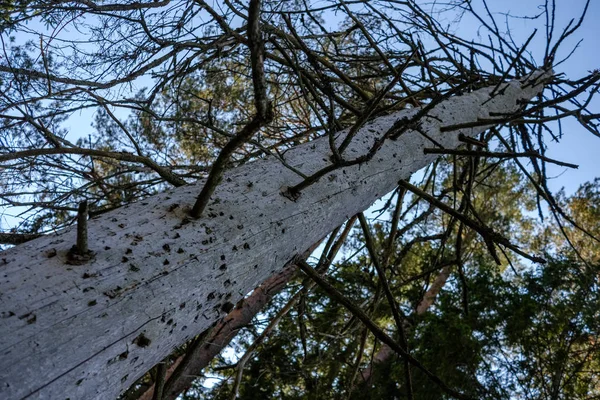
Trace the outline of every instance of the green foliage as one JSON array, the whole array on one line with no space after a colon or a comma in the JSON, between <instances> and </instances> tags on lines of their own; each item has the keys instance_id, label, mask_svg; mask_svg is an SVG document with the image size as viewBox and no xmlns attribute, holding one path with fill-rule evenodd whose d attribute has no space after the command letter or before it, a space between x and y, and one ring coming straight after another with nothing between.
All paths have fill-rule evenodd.
<instances>
[{"instance_id":1,"label":"green foliage","mask_svg":"<svg viewBox=\"0 0 600 400\"><path fill-rule=\"evenodd\" d=\"M411 354L449 386L475 398L490 399L586 399L600 394L600 318L599 263L585 263L564 248L561 256L550 256L546 265L514 262L510 269L506 260L498 266L472 231L463 232L463 262L460 271L455 265L432 306L422 314L416 314L414 310L438 275L436 270L423 274L442 259L452 258L451 246L443 252L439 240L415 242L406 253L404 245L420 235L431 234L448 225L448 217L433 211L398 241L388 269L388 280L402 312L407 316L404 327ZM382 362L371 363L372 356L380 351L381 344L368 334L361 354L361 340L365 329L351 314L319 288L306 295L304 303L281 321L276 330L259 348L245 367L239 399L407 399L406 364L394 353ZM539 228L529 216L534 203L527 186L513 169L499 165L482 164L485 180L475 180L471 193L476 215L503 234L510 230L526 249L535 238L526 231ZM346 257L358 251L356 256L336 264L330 274L332 283L356 304L360 304L373 320L398 340L398 332L368 255L363 248L364 238L357 232L343 253ZM413 399L442 399L450 397L414 366L411 371ZM566 203L594 213L597 183L585 186ZM232 380L226 371L219 374L225 379L212 389L203 388L206 397L229 398ZM295 287L277 297L260 318L268 321L292 295ZM373 226L378 249L382 251L387 240L389 221L383 220ZM254 335L248 331L236 345L239 353L253 341ZM428 208L421 205L404 216L407 225ZM374 367L370 382L363 382L361 375L370 365ZM307 332L305 344L301 341L300 324ZM439 179L448 184L452 179Z\"/></svg>"}]
</instances>

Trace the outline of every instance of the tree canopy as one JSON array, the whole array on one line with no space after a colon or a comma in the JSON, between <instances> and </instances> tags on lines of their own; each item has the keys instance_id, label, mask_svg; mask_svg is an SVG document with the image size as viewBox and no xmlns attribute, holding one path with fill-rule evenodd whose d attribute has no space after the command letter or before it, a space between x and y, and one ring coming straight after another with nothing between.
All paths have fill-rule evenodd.
<instances>
[{"instance_id":1,"label":"tree canopy","mask_svg":"<svg viewBox=\"0 0 600 400\"><path fill-rule=\"evenodd\" d=\"M370 212L359 213L325 237L312 257L279 260L272 277L238 303L226 302L212 328L184 343L171 343L171 354L123 393L121 398L220 398L265 399L389 398L422 399L457 398L591 399L600 396L599 295L600 180L584 183L576 193L550 192L547 165L576 168L547 154L548 144L563 139L565 122L599 137L596 97L600 83L598 69L581 76L566 75L561 68L577 49L581 24L585 24L591 1L582 2L580 10L541 0L534 14L511 13L484 0L433 2L411 0L239 1L169 0L139 1L4 1L0 6L0 210L0 246L8 248L85 223L84 208L92 219L171 190L202 182L194 204L178 205L184 224L209 214L225 172L257 160L274 159L301 179L280 193L292 203L316 182L334 181L336 172L378 159L383 144L414 130L428 143L421 156L434 161L410 181L404 180ZM491 88L481 108L506 94L511 82L531 82L531 76L544 76L544 91L529 101L519 101L517 111L440 128L449 135L465 129L480 132L474 138L460 135L461 148L445 147L425 129L433 111L453 98ZM352 139L373 122L404 110L408 114L356 159ZM329 152L315 171L289 161L290 149L319 138L328 140ZM79 240L68 255L75 264L95 262ZM519 37L512 27L521 20L543 28ZM8 309L1 309L3 318L13 318ZM34 317L18 315L27 324Z\"/></svg>"}]
</instances>

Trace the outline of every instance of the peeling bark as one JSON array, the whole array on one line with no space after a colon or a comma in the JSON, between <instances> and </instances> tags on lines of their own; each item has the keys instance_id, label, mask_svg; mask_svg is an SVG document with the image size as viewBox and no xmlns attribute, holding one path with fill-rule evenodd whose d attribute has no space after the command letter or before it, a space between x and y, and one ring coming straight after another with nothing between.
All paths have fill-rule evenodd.
<instances>
[{"instance_id":1,"label":"peeling bark","mask_svg":"<svg viewBox=\"0 0 600 400\"><path fill-rule=\"evenodd\" d=\"M425 135L410 128L397 138L386 140L370 161L337 169L322 176L291 199L280 195L285 189L301 183L303 178L274 158L264 158L226 172L200 220L186 218L203 182L177 188L91 219L88 224L89 249L95 252L95 258L84 265L67 265L67 253L76 242L76 229L67 229L56 234L39 238L0 253L0 398L35 398L113 399L176 347L208 328L250 291L351 216L367 208L373 201L394 189L399 179L405 179L435 159L436 155L422 153L424 148L433 147L431 139L447 148L456 148L460 143L457 135L475 136L491 125L472 127L479 120L516 112L523 103L540 92L542 85L523 85L514 80L490 100L491 87L441 102L415 125ZM395 125L416 114L418 109L403 111L371 121L358 132L343 154L349 160L365 155L377 140ZM327 137L295 147L284 154L286 163L310 176L330 165L330 150ZM450 131L440 128L457 125L465 127ZM337 141L338 146L346 136L343 131Z\"/></svg>"}]
</instances>

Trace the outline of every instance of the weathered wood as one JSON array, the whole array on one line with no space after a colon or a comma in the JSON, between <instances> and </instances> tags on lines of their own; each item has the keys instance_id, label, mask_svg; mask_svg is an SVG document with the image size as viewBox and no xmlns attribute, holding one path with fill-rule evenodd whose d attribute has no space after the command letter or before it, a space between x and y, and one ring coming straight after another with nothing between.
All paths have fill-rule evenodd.
<instances>
[{"instance_id":1,"label":"weathered wood","mask_svg":"<svg viewBox=\"0 0 600 400\"><path fill-rule=\"evenodd\" d=\"M301 182L302 178L275 159L269 158L247 164L226 173L201 219L186 222L189 210L202 186L202 182L172 190L88 221L89 248L96 258L83 265L68 265L67 254L76 239L76 229L67 229L54 235L39 238L0 253L0 398L107 399L115 397L174 348L209 327L247 293L349 217L365 209L375 200L393 189L398 181L430 163L437 155L423 155L423 148L432 146L430 141L418 132L408 131L395 140L387 140L371 161L331 172L304 190L295 202L281 195L282 189ZM522 85L515 80L489 102L489 88L447 100L434 108L418 125L429 137L449 148L459 146L458 134L474 136L485 128L468 128L442 133L439 127L473 122L480 118L490 118L490 113L512 113L541 90L542 85ZM298 146L284 154L287 162L309 176L330 163L329 141L325 138ZM418 111L406 110L372 121L361 129L343 155L349 159L365 154L377 139L397 121ZM338 143L346 136L341 132Z\"/></svg>"}]
</instances>

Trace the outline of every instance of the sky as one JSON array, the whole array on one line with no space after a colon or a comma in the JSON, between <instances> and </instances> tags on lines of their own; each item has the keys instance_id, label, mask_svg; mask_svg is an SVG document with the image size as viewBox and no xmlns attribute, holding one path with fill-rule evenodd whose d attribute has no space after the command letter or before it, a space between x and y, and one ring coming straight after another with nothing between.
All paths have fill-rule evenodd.
<instances>
[{"instance_id":1,"label":"sky","mask_svg":"<svg viewBox=\"0 0 600 400\"><path fill-rule=\"evenodd\" d=\"M566 119L562 124L564 135L559 144L548 141L548 156L563 161L580 165L576 170L548 164L549 186L554 193L564 187L566 194L571 194L583 183L600 176L598 159L600 152L600 138L594 136L572 119ZM582 40L575 52L570 59L558 67L556 72L564 72L569 77L575 79L582 77L589 71L600 67L600 0L592 0L586 17L580 29L563 46L563 55L572 50L578 40ZM528 49L539 64L544 57L545 32L543 19L535 20L506 17L509 22L512 34L517 44L524 43L535 27L539 31ZM490 9L499 22L504 20L504 14L525 15L535 15L542 11L537 7L544 0L487 0ZM79 137L93 133L93 125L94 111L88 110L74 114L67 122L66 126L70 132L68 139L75 141ZM578 18L585 2L584 0L557 0L556 24L557 32L564 28L571 18ZM458 25L450 20L445 22L462 37L478 37L480 24L475 20L463 19ZM590 106L593 112L600 112L600 102L597 98ZM0 223L2 229L12 225L5 214ZM335 25L340 21L333 18L328 24ZM423 0L422 4L439 4L439 2L427 2ZM137 83L140 90L144 81ZM481 4L474 0L472 4ZM122 118L126 115L119 113Z\"/></svg>"},{"instance_id":2,"label":"sky","mask_svg":"<svg viewBox=\"0 0 600 400\"><path fill-rule=\"evenodd\" d=\"M583 183L600 176L600 138L593 135L582 127L572 117L563 121L563 137L559 143L548 141L548 157L579 165L577 170L548 164L549 187L554 193L564 187L566 194L572 194ZM555 72L564 72L570 79L577 79L586 75L589 71L600 68L600 1L592 0L582 26L571 38L567 40L557 58L561 59L581 40L578 48L566 62L558 66ZM543 20L538 21L510 18L511 30L517 44L523 44L534 29L539 29L536 36L529 47L536 61L543 61L545 32ZM541 11L536 6L542 2L538 0L488 0L491 12L533 15ZM567 25L570 19L578 18L585 5L585 0L557 0L555 37ZM596 98L590 106L591 112L600 113L600 98ZM475 32L477 28L476 24L461 25L461 28Z\"/></svg>"},{"instance_id":3,"label":"sky","mask_svg":"<svg viewBox=\"0 0 600 400\"><path fill-rule=\"evenodd\" d=\"M548 157L579 165L577 170L548 164L549 187L554 193L564 187L566 194L571 194L583 183L591 180L600 175L599 161L600 149L600 138L594 136L570 117L562 122L564 136L559 143L548 141ZM592 0L585 19L581 27L562 47L562 51L559 55L566 56L581 39L579 47L569 59L557 68L556 72L563 72L572 79L580 78L591 70L600 68L600 0ZM545 43L544 18L535 20L512 17L507 15L520 16L527 15L532 16L541 13L539 6L544 0L488 0L489 9L497 18L498 23L506 20L510 26L511 33L518 46L525 42L535 28L539 30L528 48L536 62L541 63L544 57ZM568 23L571 18L578 18L585 5L585 0L557 0L555 38ZM78 115L74 115L69 124L74 135L92 133L91 123L93 119L93 111L88 111ZM476 37L481 34L479 22L465 18L458 24L447 21L451 28L463 37ZM596 112L600 112L600 97L589 106ZM333 25L338 23L337 18L333 18L329 23ZM440 3L423 0L423 4ZM501 30L506 31L506 26L499 25ZM478 5L481 1L473 0L473 4Z\"/></svg>"}]
</instances>

